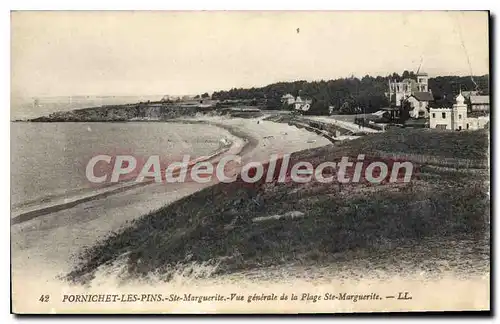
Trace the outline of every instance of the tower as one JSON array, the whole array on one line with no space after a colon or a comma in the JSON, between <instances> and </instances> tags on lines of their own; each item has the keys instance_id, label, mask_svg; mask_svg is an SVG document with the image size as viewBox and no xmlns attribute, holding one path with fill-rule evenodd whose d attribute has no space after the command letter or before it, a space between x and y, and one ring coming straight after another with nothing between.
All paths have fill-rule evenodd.
<instances>
[{"instance_id":1,"label":"tower","mask_svg":"<svg viewBox=\"0 0 500 324\"><path fill-rule=\"evenodd\" d=\"M460 91L459 95L456 98L456 102L453 106L452 111L452 127L450 127L454 130L461 130L466 129L465 124L466 126L467 114L467 106L465 103L465 99Z\"/></svg>"},{"instance_id":2,"label":"tower","mask_svg":"<svg viewBox=\"0 0 500 324\"><path fill-rule=\"evenodd\" d=\"M409 84L407 84L404 80L403 82L393 81L389 80L389 100L391 104L397 107L401 106L401 102L405 99L410 95L411 95L411 88Z\"/></svg>"},{"instance_id":3,"label":"tower","mask_svg":"<svg viewBox=\"0 0 500 324\"><path fill-rule=\"evenodd\" d=\"M428 74L424 72L418 72L417 75L417 91L423 92L427 92L428 90Z\"/></svg>"}]
</instances>

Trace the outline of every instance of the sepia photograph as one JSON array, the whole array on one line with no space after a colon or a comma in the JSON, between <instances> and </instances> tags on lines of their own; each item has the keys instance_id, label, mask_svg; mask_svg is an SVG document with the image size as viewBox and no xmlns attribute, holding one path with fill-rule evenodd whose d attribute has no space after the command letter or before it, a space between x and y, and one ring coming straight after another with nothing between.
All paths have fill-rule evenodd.
<instances>
[{"instance_id":1,"label":"sepia photograph","mask_svg":"<svg viewBox=\"0 0 500 324\"><path fill-rule=\"evenodd\" d=\"M491 101L490 57L492 18L489 11L32 11L10 11L10 234L11 313L18 314L330 314L490 311Z\"/></svg>"}]
</instances>

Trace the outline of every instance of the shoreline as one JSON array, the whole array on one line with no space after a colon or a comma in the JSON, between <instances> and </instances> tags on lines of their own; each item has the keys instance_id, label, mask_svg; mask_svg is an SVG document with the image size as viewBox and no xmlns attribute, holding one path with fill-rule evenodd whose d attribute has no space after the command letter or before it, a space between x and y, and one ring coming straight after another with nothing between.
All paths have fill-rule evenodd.
<instances>
[{"instance_id":1,"label":"shoreline","mask_svg":"<svg viewBox=\"0 0 500 324\"><path fill-rule=\"evenodd\" d=\"M384 268L384 260L367 258L374 250L392 258L397 251L403 257L414 255L416 246L426 262L410 273L431 280L441 259L436 259L433 251L441 251L441 244L458 253L450 255L448 270L459 270L466 264L459 261L466 256L477 256L481 267L469 275L482 275L488 264L484 257L489 252L479 242L488 242L480 237L479 221L474 219L466 222L468 228L478 228L471 241L459 241L465 248L456 248L458 240L450 241L454 236L447 235L445 240L417 241L406 250L385 228L400 224L393 230L412 239L411 227L416 218L421 228L443 228L460 232L456 217L425 217L428 207L439 201L445 208L476 194L468 194L459 188L449 195L439 196L440 187L431 192L423 191L427 186L416 186L419 195L428 192L416 206L412 197L413 193L398 192L395 197L392 190L383 193L363 191L362 195L375 198L365 201L348 190L341 194L335 192L337 188L297 192L292 188L280 187L281 192L268 191L263 201L270 207L256 216L239 198L240 194L234 191L204 190L212 184L183 183L176 186L149 186L79 206L13 227L13 255L12 266L16 274L12 285L20 289L34 276L31 269L37 266L36 280L48 278L56 279L55 288L81 289L85 292L102 288L105 282L107 290L130 289L135 277L120 277L129 267L127 260L129 253L161 260L165 258L174 262L177 255L181 260L194 253L193 270L210 272L218 269L202 262L204 254L219 246L235 246L237 250L227 253L232 259L225 259L225 268L220 267L213 281L201 278L199 282L205 284L219 283L224 287L240 278L251 278L247 283L267 281L280 284L282 279L295 282L297 276L332 281L340 277L344 286L349 280L366 283L367 277L355 277L350 270L352 264L356 265L362 260L361 267L377 269L375 274L402 274L399 262L396 268ZM254 161L280 150L306 149L310 139L317 138L316 148L324 143L318 135L284 124L254 120L214 118L197 118L183 122L192 123L222 123L255 138L256 145L245 158ZM256 225L232 222L228 216L245 213L250 217L267 215L282 215L289 211L305 212L309 216L296 221L282 222L286 226L282 232L294 238L288 243L272 233L279 229L271 223L262 222ZM83 263L82 255L92 256L90 265L97 264L96 276L84 287L77 283L65 281L65 275ZM282 257L278 251L288 251L292 242L299 254L297 260L294 254L280 263L253 263L252 253L262 253L262 246L274 246L266 255ZM310 158L334 156L338 151L350 148L329 146L305 156ZM372 223L388 224L372 231L368 236L352 235L352 230L360 228L359 220L365 228L373 228ZM170 290L172 282L160 283L167 275L147 278L158 290ZM193 289L194 279L190 277L174 277L173 283L179 281L184 284L183 289ZM230 203L235 210L227 210L222 213L209 202L211 198L218 204ZM327 267L317 273L311 273L311 264L317 266L320 261L334 264L333 268ZM388 194L398 201L398 209L377 203L386 200ZM370 217L354 219L346 217L354 206L360 209L359 214ZM380 142L383 136L374 136L370 145L382 149ZM369 215L374 205L381 209L380 218ZM328 251L315 250L322 242L328 242ZM351 144L353 150L364 149L358 142ZM329 194L328 200L318 201L316 196ZM453 272L453 279L470 273ZM393 133L389 146L400 139ZM353 254L344 254L352 248L362 248ZM358 243L371 242L368 250ZM200 242L199 232L209 237ZM249 240L253 235L266 241ZM389 220L401 216L401 223ZM268 267L265 273L259 272L259 267ZM212 238L225 244L212 244ZM159 263L151 262L151 268L157 268ZM433 176L421 181L433 181ZM151 251L155 247L161 256ZM238 226L225 228L226 224ZM297 239L307 234L304 240Z\"/></svg>"},{"instance_id":2,"label":"shoreline","mask_svg":"<svg viewBox=\"0 0 500 324\"><path fill-rule=\"evenodd\" d=\"M308 268L320 264L339 264L340 268L332 268L318 276L340 275L339 270L347 266L351 278L350 270L362 260L362 268L373 268L383 272L403 274L425 272L426 276L441 273L432 271L445 262L447 266L440 269L453 271L460 275L485 274L488 266L487 229L481 216L459 207L462 200L472 201L478 210L486 209L485 188L475 185L470 186L476 191L464 191L463 177L449 177L448 173L431 172L411 186L399 185L374 188L369 185L340 188L318 184L298 186L267 186L257 191L244 191L237 185L220 184L146 215L121 232L117 233L93 246L80 259L81 263L65 276L73 283L94 285L97 277L105 283L115 277L109 273L118 274L118 278L125 286L132 279L152 275L148 279L171 280L180 274L188 276L179 279L191 280L190 269L221 281L234 279L233 274L244 277L251 275L254 280L266 279L277 280L275 274L295 273L295 265L303 266L309 279L312 275ZM344 151L361 149L359 141L336 147L330 146L314 151L304 151L296 155L308 161L319 158L329 159ZM370 138L373 146L378 147L386 137L382 134ZM415 257L416 248L421 259L412 266L406 262L409 256ZM401 252L397 259L402 261L394 268L388 267L396 252ZM471 269L460 259L471 260L477 260L478 267ZM388 147L400 139L399 135L391 133ZM418 150L420 142L409 142L412 150ZM469 175L474 184L479 184L482 180ZM259 129L262 136L267 137L266 129ZM267 272L270 266L276 268L276 273ZM438 150L442 147L434 141L430 141ZM443 187L455 189L443 193ZM277 220L289 215L290 220ZM443 250L443 258L435 253ZM355 279L365 279L365 274ZM434 181L439 176L443 181ZM135 242L135 237L144 239ZM255 223L256 218L264 221Z\"/></svg>"},{"instance_id":3,"label":"shoreline","mask_svg":"<svg viewBox=\"0 0 500 324\"><path fill-rule=\"evenodd\" d=\"M241 150L238 154L243 155L249 152L257 146L259 142L259 140L247 132L241 130L222 123L212 122L206 120L200 119L195 118L191 119L180 118L182 119L165 121L165 122L169 123L188 124L197 124L210 125L216 127L221 128L227 131L232 135L246 142L245 143Z\"/></svg>"},{"instance_id":4,"label":"shoreline","mask_svg":"<svg viewBox=\"0 0 500 324\"><path fill-rule=\"evenodd\" d=\"M27 203L28 208L23 211L21 206L17 207L17 212L11 212L11 226L28 221L34 218L71 208L83 203L104 198L130 190L155 183L153 180L145 181L138 183L132 180L119 183L114 185L110 185L90 191L88 193L68 198L64 197L62 202L53 201L48 203L43 203L35 205L32 201ZM232 140L229 145L222 145L210 154L205 156L198 156L189 162L188 168L191 168L194 163L205 161L212 162L239 144ZM199 122L208 125L221 128L227 131L238 140L245 141L240 151L251 149L252 145L256 145L254 138L248 139L244 137L247 135L242 132L237 131L230 127L225 127L222 125L218 125L207 123ZM173 123L185 124L185 122L181 122L169 121Z\"/></svg>"},{"instance_id":5,"label":"shoreline","mask_svg":"<svg viewBox=\"0 0 500 324\"><path fill-rule=\"evenodd\" d=\"M108 196L104 199L95 199L80 203L73 207L48 213L41 217L35 217L23 222L11 225L11 248L13 252L12 267L22 277L30 277L29 269L36 266L44 278L56 278L61 274L69 272L79 260L78 255L114 233L123 231L130 227L132 222L145 216L149 213L163 208L215 184L216 182L201 184L192 182L168 184L153 184L134 188ZM271 122L261 122L257 124L257 119L227 118L214 118L197 118L175 121L185 123L207 123L222 127L234 135L243 136L247 141L240 140L240 146L233 147L224 154L241 154L243 162L251 160L255 161L268 159L270 154L284 152L290 153L306 149L331 144L321 136L288 125ZM221 158L221 154L213 159Z\"/></svg>"}]
</instances>

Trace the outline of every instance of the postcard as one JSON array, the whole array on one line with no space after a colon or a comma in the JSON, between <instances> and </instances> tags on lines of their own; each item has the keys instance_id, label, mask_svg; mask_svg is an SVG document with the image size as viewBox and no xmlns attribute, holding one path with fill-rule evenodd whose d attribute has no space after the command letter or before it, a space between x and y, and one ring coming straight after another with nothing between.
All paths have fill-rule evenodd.
<instances>
[{"instance_id":1,"label":"postcard","mask_svg":"<svg viewBox=\"0 0 500 324\"><path fill-rule=\"evenodd\" d=\"M16 314L153 314L356 313L490 310L490 104L489 11L12 11L11 16L11 285L12 311Z\"/></svg>"}]
</instances>

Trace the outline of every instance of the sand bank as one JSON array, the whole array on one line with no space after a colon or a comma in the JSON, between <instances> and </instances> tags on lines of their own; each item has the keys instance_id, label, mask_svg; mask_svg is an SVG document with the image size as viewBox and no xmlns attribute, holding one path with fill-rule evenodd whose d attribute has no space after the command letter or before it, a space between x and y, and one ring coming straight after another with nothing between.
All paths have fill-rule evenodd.
<instances>
[{"instance_id":1,"label":"sand bank","mask_svg":"<svg viewBox=\"0 0 500 324\"><path fill-rule=\"evenodd\" d=\"M83 251L85 247L91 246L111 233L119 230L135 219L213 184L211 183L203 184L191 182L187 183L163 184L152 184L89 200L63 210L56 210L40 217L36 217L11 226L12 268L15 278L26 278L34 275L32 269L38 269L35 277L51 280L56 276L69 271L76 261L76 256ZM276 123L260 119L249 119L214 117L183 119L184 122L203 122L222 127L231 132L235 144L225 154L240 154L244 163L250 161L266 162L271 154L283 154L330 144L327 140L316 134L284 124ZM215 157L214 162L221 158L223 154Z\"/></svg>"}]
</instances>

